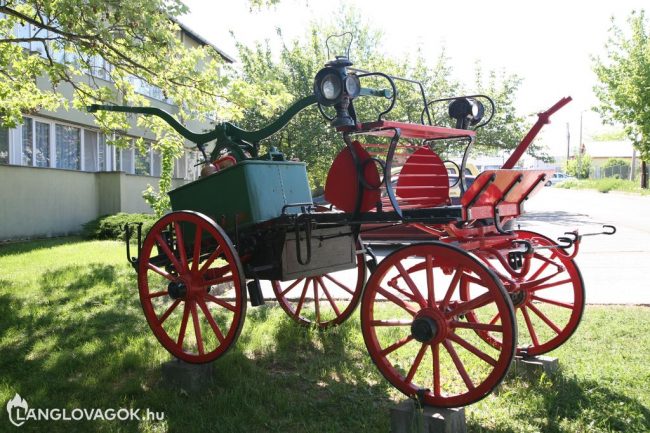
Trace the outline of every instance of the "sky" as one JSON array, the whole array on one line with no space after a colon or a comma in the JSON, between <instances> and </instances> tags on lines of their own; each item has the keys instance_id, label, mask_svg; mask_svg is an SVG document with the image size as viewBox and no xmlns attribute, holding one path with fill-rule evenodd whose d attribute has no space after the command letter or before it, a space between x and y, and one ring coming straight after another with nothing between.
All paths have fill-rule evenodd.
<instances>
[{"instance_id":1,"label":"sky","mask_svg":"<svg viewBox=\"0 0 650 433\"><path fill-rule=\"evenodd\" d=\"M548 0L541 2L507 0L487 1L466 0L462 1L372 0L283 0L278 6L252 13L246 0L184 0L190 9L190 13L181 18L182 22L233 57L237 58L235 40L248 45L269 39L273 44L277 27L281 28L286 39L290 40L304 36L311 21L326 20L342 8L354 7L376 28L383 32L383 50L395 59L420 49L432 65L444 46L454 72L454 76L469 84L472 80L475 62L480 61L486 69L504 70L523 79L515 104L520 114L531 115L547 109L562 97L571 96L573 101L552 117L552 124L545 127L541 141L548 146L552 155L567 155L567 124L569 124L571 154L579 142L581 118L583 141L605 129L598 115L590 110L598 102L592 90L597 81L592 71L592 56L603 56L612 15L622 27L631 10L643 9L648 0L585 1L569 0Z\"/></svg>"}]
</instances>

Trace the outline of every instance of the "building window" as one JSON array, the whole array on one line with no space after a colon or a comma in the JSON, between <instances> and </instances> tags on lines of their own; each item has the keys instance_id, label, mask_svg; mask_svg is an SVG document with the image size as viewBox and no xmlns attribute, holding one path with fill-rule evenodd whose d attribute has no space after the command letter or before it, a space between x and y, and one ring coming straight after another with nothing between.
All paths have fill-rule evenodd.
<instances>
[{"instance_id":1,"label":"building window","mask_svg":"<svg viewBox=\"0 0 650 433\"><path fill-rule=\"evenodd\" d=\"M105 138L104 134L99 134L97 150L97 171L106 171L108 166L107 161L107 147Z\"/></svg>"},{"instance_id":2,"label":"building window","mask_svg":"<svg viewBox=\"0 0 650 433\"><path fill-rule=\"evenodd\" d=\"M56 167L66 169L80 170L81 138L81 133L80 128L58 124L56 124Z\"/></svg>"},{"instance_id":3,"label":"building window","mask_svg":"<svg viewBox=\"0 0 650 433\"><path fill-rule=\"evenodd\" d=\"M35 166L42 167L50 167L50 124L37 121L34 122L35 130L35 144L34 148L35 152Z\"/></svg>"},{"instance_id":4,"label":"building window","mask_svg":"<svg viewBox=\"0 0 650 433\"><path fill-rule=\"evenodd\" d=\"M155 150L152 149L152 164L151 175L153 176L160 177L161 175L161 154L159 151Z\"/></svg>"},{"instance_id":5,"label":"building window","mask_svg":"<svg viewBox=\"0 0 650 433\"><path fill-rule=\"evenodd\" d=\"M0 127L0 164L9 164L9 129Z\"/></svg>"},{"instance_id":6,"label":"building window","mask_svg":"<svg viewBox=\"0 0 650 433\"><path fill-rule=\"evenodd\" d=\"M144 152L142 152L138 149L135 149L135 169L134 171L136 175L147 176L151 176L151 170L150 145L145 145L147 146Z\"/></svg>"},{"instance_id":7,"label":"building window","mask_svg":"<svg viewBox=\"0 0 650 433\"><path fill-rule=\"evenodd\" d=\"M84 130L84 171L88 171L93 172L97 171L98 151L98 133L94 131L88 130Z\"/></svg>"},{"instance_id":8,"label":"building window","mask_svg":"<svg viewBox=\"0 0 650 433\"><path fill-rule=\"evenodd\" d=\"M22 165L31 166L33 165L33 120L30 118L23 118L22 131Z\"/></svg>"}]
</instances>

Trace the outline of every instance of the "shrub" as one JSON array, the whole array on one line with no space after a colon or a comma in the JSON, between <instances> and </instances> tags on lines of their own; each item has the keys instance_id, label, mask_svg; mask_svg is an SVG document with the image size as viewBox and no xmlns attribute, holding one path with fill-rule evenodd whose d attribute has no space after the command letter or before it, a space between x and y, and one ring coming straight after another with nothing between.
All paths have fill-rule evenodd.
<instances>
[{"instance_id":1,"label":"shrub","mask_svg":"<svg viewBox=\"0 0 650 433\"><path fill-rule=\"evenodd\" d=\"M100 239L125 240L124 227L126 223L143 223L142 232L144 236L157 220L156 215L141 214L117 213L113 215L108 215L99 217L83 225L83 236L89 239Z\"/></svg>"}]
</instances>

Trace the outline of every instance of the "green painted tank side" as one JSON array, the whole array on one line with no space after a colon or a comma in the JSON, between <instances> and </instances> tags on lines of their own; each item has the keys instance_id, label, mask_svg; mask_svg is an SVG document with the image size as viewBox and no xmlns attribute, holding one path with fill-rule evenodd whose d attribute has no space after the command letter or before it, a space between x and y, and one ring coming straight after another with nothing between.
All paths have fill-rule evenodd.
<instances>
[{"instance_id":1,"label":"green painted tank side","mask_svg":"<svg viewBox=\"0 0 650 433\"><path fill-rule=\"evenodd\" d=\"M305 162L245 160L212 175L197 180L169 192L173 211L190 210L204 213L212 218L226 230L234 229L236 220L239 227L262 222L280 216L283 208L286 204L308 203L312 201L306 170ZM289 208L286 212L291 213L299 212L299 208Z\"/></svg>"}]
</instances>

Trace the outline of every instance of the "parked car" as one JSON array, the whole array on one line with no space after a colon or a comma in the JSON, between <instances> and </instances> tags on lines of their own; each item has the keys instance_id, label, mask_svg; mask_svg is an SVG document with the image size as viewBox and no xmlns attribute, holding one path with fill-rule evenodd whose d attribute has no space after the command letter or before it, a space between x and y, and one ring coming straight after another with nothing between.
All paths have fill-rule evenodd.
<instances>
[{"instance_id":1,"label":"parked car","mask_svg":"<svg viewBox=\"0 0 650 433\"><path fill-rule=\"evenodd\" d=\"M560 173L556 172L549 178L545 184L545 186L551 186L568 180L572 180L576 178L575 177L568 175L564 173Z\"/></svg>"}]
</instances>

